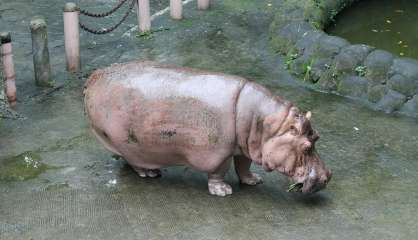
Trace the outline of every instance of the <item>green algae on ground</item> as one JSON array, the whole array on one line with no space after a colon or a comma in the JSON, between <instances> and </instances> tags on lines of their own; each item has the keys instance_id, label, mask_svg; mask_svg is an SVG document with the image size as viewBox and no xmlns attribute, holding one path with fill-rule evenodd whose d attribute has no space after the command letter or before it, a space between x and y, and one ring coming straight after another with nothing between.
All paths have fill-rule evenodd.
<instances>
[{"instance_id":1,"label":"green algae on ground","mask_svg":"<svg viewBox=\"0 0 418 240\"><path fill-rule=\"evenodd\" d=\"M41 157L36 153L28 151L19 155L8 158L0 161L0 181L22 181L34 178L47 170L51 168L46 164L41 162Z\"/></svg>"}]
</instances>

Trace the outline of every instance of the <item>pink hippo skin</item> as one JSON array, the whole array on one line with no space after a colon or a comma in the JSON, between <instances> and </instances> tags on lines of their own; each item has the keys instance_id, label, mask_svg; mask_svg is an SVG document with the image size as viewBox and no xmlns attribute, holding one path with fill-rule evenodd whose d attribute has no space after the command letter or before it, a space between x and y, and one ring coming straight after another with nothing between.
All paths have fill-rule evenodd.
<instances>
[{"instance_id":1,"label":"pink hippo skin","mask_svg":"<svg viewBox=\"0 0 418 240\"><path fill-rule=\"evenodd\" d=\"M132 62L124 64L116 64L94 72L87 81L85 88L85 107L93 132L108 150L125 158L141 177L155 177L160 176L159 168L172 165L186 165L201 171L208 173L208 186L210 194L224 196L232 193L232 187L223 181L233 158L236 172L242 184L255 185L262 182L260 176L249 171L252 161L260 165L267 171L275 170L284 174L303 187L296 189L306 193L315 192L325 187L331 176L331 172L327 169L315 150L315 142L319 137L310 124L310 112L303 115L289 102L273 94L262 86L240 77L185 68L166 66L152 62Z\"/></svg>"}]
</instances>

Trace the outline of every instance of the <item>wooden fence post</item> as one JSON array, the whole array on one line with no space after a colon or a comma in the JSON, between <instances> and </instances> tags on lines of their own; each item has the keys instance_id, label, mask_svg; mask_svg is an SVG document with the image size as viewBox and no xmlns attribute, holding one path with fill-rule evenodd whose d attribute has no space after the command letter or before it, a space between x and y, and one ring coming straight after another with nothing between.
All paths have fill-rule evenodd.
<instances>
[{"instance_id":1,"label":"wooden fence post","mask_svg":"<svg viewBox=\"0 0 418 240\"><path fill-rule=\"evenodd\" d=\"M43 17L37 16L31 19L30 25L32 40L32 49L34 68L35 78L35 82L37 86L46 87L53 87L53 82L51 76L51 68L49 58L48 42L47 31L47 25Z\"/></svg>"},{"instance_id":2,"label":"wooden fence post","mask_svg":"<svg viewBox=\"0 0 418 240\"><path fill-rule=\"evenodd\" d=\"M151 30L151 26L150 11L149 0L138 0L137 4L138 10L138 22L139 32L145 33L143 32L148 32Z\"/></svg>"},{"instance_id":3,"label":"wooden fence post","mask_svg":"<svg viewBox=\"0 0 418 240\"><path fill-rule=\"evenodd\" d=\"M65 46L65 50L67 65L67 70L70 72L76 72L80 71L80 48L79 25L79 10L76 4L70 2L65 4L64 11L64 30Z\"/></svg>"},{"instance_id":4,"label":"wooden fence post","mask_svg":"<svg viewBox=\"0 0 418 240\"><path fill-rule=\"evenodd\" d=\"M183 6L182 4L182 0L170 0L170 15L173 19L178 20L182 19L182 10Z\"/></svg>"},{"instance_id":5,"label":"wooden fence post","mask_svg":"<svg viewBox=\"0 0 418 240\"><path fill-rule=\"evenodd\" d=\"M197 1L198 5L198 9L201 10L207 10L209 8L210 4L210 0L199 0Z\"/></svg>"},{"instance_id":6,"label":"wooden fence post","mask_svg":"<svg viewBox=\"0 0 418 240\"><path fill-rule=\"evenodd\" d=\"M0 33L0 38L2 53L2 58L4 75L5 87L5 93L7 97L7 99L9 103L12 107L16 105L16 99L17 101L16 93L15 74L13 58L11 37L10 33L3 32L5 33Z\"/></svg>"}]
</instances>

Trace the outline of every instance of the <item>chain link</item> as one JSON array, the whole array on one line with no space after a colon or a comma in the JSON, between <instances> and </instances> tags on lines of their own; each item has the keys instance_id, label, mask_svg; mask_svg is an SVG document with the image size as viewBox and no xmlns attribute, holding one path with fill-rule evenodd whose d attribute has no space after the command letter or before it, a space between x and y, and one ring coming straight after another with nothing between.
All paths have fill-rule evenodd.
<instances>
[{"instance_id":1,"label":"chain link","mask_svg":"<svg viewBox=\"0 0 418 240\"><path fill-rule=\"evenodd\" d=\"M127 0L121 0L114 8L107 12L103 13L93 13L89 12L86 10L80 9L80 14L91 17L100 18L108 16L112 14L118 10Z\"/></svg>"},{"instance_id":2,"label":"chain link","mask_svg":"<svg viewBox=\"0 0 418 240\"><path fill-rule=\"evenodd\" d=\"M82 29L93 34L99 34L97 35L109 33L113 31L123 23L129 15L135 5L136 1L137 0L131 0L131 2L129 8L126 12L122 19L115 25L110 28L101 30L98 30L92 29L86 26L80 22L79 24ZM124 0L125 2L128 0Z\"/></svg>"}]
</instances>

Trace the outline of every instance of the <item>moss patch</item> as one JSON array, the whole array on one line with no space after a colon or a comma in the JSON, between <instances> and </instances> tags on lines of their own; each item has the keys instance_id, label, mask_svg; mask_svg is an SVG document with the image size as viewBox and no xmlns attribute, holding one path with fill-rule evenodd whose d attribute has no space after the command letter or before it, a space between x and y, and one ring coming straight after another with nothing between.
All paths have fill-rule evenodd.
<instances>
[{"instance_id":1,"label":"moss patch","mask_svg":"<svg viewBox=\"0 0 418 240\"><path fill-rule=\"evenodd\" d=\"M16 156L5 159L0 162L0 181L22 181L35 178L47 170L53 168L42 162L41 157L36 153L29 151Z\"/></svg>"}]
</instances>

